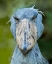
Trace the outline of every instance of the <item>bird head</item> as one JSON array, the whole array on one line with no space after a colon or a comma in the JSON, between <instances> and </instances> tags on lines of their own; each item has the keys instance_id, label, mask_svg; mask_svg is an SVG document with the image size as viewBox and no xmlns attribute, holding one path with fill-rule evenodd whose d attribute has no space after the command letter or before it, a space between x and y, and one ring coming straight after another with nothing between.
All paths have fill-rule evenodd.
<instances>
[{"instance_id":1,"label":"bird head","mask_svg":"<svg viewBox=\"0 0 52 64\"><path fill-rule=\"evenodd\" d=\"M42 22L42 16L43 12L36 10L38 9L33 9L35 8L33 7L29 8L23 8L16 11L12 16L10 20L11 24L11 28L10 26L11 30L11 31L13 35L14 36L17 43L17 45L21 51L22 50L24 52L28 52L30 50L34 47L37 41L41 36L44 28Z\"/></svg>"}]
</instances>

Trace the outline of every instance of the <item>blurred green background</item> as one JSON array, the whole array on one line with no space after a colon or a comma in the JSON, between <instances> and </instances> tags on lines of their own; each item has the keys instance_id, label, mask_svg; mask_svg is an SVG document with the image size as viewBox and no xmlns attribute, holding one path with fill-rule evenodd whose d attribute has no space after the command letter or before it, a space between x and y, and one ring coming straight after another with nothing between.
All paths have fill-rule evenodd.
<instances>
[{"instance_id":1,"label":"blurred green background","mask_svg":"<svg viewBox=\"0 0 52 64\"><path fill-rule=\"evenodd\" d=\"M33 6L35 3L36 6L34 7L44 12L45 16L45 18L43 15L43 22L45 29L44 27L44 32L42 36L38 41L39 46L42 54L46 59L49 59L47 60L51 63L49 64L52 64L52 0L0 0L0 64L10 64L11 58L15 47L16 43L10 31L10 24L11 23L7 24L6 23L10 18L13 13L17 10L19 9L17 8L21 9L19 8L29 7Z\"/></svg>"}]
</instances>

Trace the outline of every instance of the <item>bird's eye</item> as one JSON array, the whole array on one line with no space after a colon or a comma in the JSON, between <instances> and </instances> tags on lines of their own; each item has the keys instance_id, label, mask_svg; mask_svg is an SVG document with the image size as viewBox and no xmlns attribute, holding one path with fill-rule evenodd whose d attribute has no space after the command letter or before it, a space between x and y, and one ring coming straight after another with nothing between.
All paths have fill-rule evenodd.
<instances>
[{"instance_id":1,"label":"bird's eye","mask_svg":"<svg viewBox=\"0 0 52 64\"><path fill-rule=\"evenodd\" d=\"M19 18L18 18L14 16L13 16L16 21L16 24L19 24L20 21Z\"/></svg>"},{"instance_id":2,"label":"bird's eye","mask_svg":"<svg viewBox=\"0 0 52 64\"><path fill-rule=\"evenodd\" d=\"M37 17L33 16L32 19L33 20Z\"/></svg>"},{"instance_id":3,"label":"bird's eye","mask_svg":"<svg viewBox=\"0 0 52 64\"><path fill-rule=\"evenodd\" d=\"M18 18L14 16L13 16L15 20L19 21L19 18Z\"/></svg>"}]
</instances>

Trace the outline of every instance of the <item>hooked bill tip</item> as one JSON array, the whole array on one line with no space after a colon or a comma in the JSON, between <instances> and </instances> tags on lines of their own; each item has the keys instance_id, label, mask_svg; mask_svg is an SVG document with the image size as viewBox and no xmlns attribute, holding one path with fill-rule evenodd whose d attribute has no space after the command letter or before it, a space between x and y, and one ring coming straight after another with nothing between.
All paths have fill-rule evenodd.
<instances>
[{"instance_id":1,"label":"hooked bill tip","mask_svg":"<svg viewBox=\"0 0 52 64\"><path fill-rule=\"evenodd\" d=\"M27 51L27 47L25 47L24 46L23 51Z\"/></svg>"}]
</instances>

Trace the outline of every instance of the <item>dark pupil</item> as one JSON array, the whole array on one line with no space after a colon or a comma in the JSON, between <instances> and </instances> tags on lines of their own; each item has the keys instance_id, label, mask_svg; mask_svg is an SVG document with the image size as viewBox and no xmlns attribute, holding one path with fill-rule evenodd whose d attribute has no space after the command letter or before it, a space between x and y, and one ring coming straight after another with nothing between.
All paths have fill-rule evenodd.
<instances>
[{"instance_id":1,"label":"dark pupil","mask_svg":"<svg viewBox=\"0 0 52 64\"><path fill-rule=\"evenodd\" d=\"M35 15L32 19L32 20L35 19Z\"/></svg>"},{"instance_id":2,"label":"dark pupil","mask_svg":"<svg viewBox=\"0 0 52 64\"><path fill-rule=\"evenodd\" d=\"M20 20L16 17L13 18L18 21Z\"/></svg>"}]
</instances>

